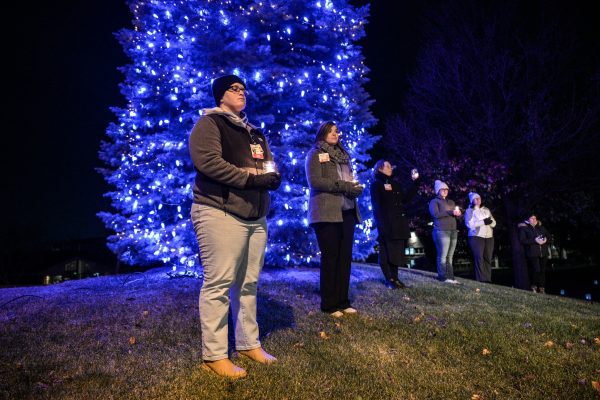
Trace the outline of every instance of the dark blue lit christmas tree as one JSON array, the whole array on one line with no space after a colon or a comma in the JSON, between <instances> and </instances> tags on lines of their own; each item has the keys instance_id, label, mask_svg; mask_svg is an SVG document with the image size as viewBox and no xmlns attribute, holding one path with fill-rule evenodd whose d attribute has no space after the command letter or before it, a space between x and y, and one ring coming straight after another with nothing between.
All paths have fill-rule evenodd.
<instances>
[{"instance_id":1,"label":"dark blue lit christmas tree","mask_svg":"<svg viewBox=\"0 0 600 400\"><path fill-rule=\"evenodd\" d=\"M342 140L354 159L358 179L369 186L364 163L370 159L367 153L377 139L365 130L376 122L369 110L371 100L363 88L368 70L364 65L360 47L355 42L363 37L368 7L355 8L344 1L273 0L268 2L238 1L130 1L134 29L121 30L117 37L133 63L122 68L126 78L121 90L127 100L127 107L113 110L119 120L107 129L109 140L102 145L100 156L107 166L102 172L115 191L107 193L116 212L100 214L106 225L116 233L109 238L109 245L126 263L141 265L160 263L169 264L176 271L189 271L198 265L197 246L189 216L194 174L187 148L188 136L202 109L215 106L209 88L214 77L226 74L237 74L245 80L249 89L247 112L251 122L261 126L268 138L283 181L280 189L272 195L273 203L269 219L269 241L267 251L267 262L280 265L307 263L319 255L313 230L307 224L308 191L304 169L304 158L313 142L317 127L322 121L334 120L343 133ZM354 256L359 259L366 257L373 248L368 192L359 199L365 221L357 230Z\"/></svg>"}]
</instances>

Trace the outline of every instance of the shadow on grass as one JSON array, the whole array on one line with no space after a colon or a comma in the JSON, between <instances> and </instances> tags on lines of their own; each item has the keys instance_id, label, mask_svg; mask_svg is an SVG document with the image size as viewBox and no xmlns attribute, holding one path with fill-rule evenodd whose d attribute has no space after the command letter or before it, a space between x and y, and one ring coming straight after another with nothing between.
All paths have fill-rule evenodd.
<instances>
[{"instance_id":1,"label":"shadow on grass","mask_svg":"<svg viewBox=\"0 0 600 400\"><path fill-rule=\"evenodd\" d=\"M292 307L269 296L265 293L258 293L258 304L257 317L260 329L260 339L262 340L267 336L277 331L295 327L295 321Z\"/></svg>"}]
</instances>

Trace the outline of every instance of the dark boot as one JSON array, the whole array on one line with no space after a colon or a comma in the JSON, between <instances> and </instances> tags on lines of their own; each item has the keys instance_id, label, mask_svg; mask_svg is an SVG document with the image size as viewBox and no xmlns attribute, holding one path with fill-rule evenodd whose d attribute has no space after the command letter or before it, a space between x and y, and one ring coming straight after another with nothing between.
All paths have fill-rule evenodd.
<instances>
[{"instance_id":1,"label":"dark boot","mask_svg":"<svg viewBox=\"0 0 600 400\"><path fill-rule=\"evenodd\" d=\"M400 289L404 289L406 286L403 282L398 279L392 279L391 281L396 287Z\"/></svg>"}]
</instances>

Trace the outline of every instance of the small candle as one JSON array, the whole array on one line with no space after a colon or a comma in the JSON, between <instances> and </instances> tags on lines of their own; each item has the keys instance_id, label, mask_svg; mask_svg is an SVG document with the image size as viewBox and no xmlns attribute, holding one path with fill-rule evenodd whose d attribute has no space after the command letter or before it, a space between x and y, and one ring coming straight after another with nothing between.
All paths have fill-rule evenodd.
<instances>
[{"instance_id":1,"label":"small candle","mask_svg":"<svg viewBox=\"0 0 600 400\"><path fill-rule=\"evenodd\" d=\"M277 167L274 161L264 161L263 164L263 168L265 172L265 173L276 172L277 172Z\"/></svg>"}]
</instances>

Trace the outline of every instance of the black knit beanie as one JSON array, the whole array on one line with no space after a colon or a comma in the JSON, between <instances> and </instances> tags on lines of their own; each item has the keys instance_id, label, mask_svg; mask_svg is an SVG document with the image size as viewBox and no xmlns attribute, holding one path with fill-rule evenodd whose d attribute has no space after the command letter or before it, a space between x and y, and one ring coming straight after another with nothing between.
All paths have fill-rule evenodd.
<instances>
[{"instance_id":1,"label":"black knit beanie","mask_svg":"<svg viewBox=\"0 0 600 400\"><path fill-rule=\"evenodd\" d=\"M220 106L220 102L224 95L226 90L235 83L243 85L245 89L246 87L245 83L238 76L234 75L224 75L213 80L212 87L212 93L217 107Z\"/></svg>"}]
</instances>

